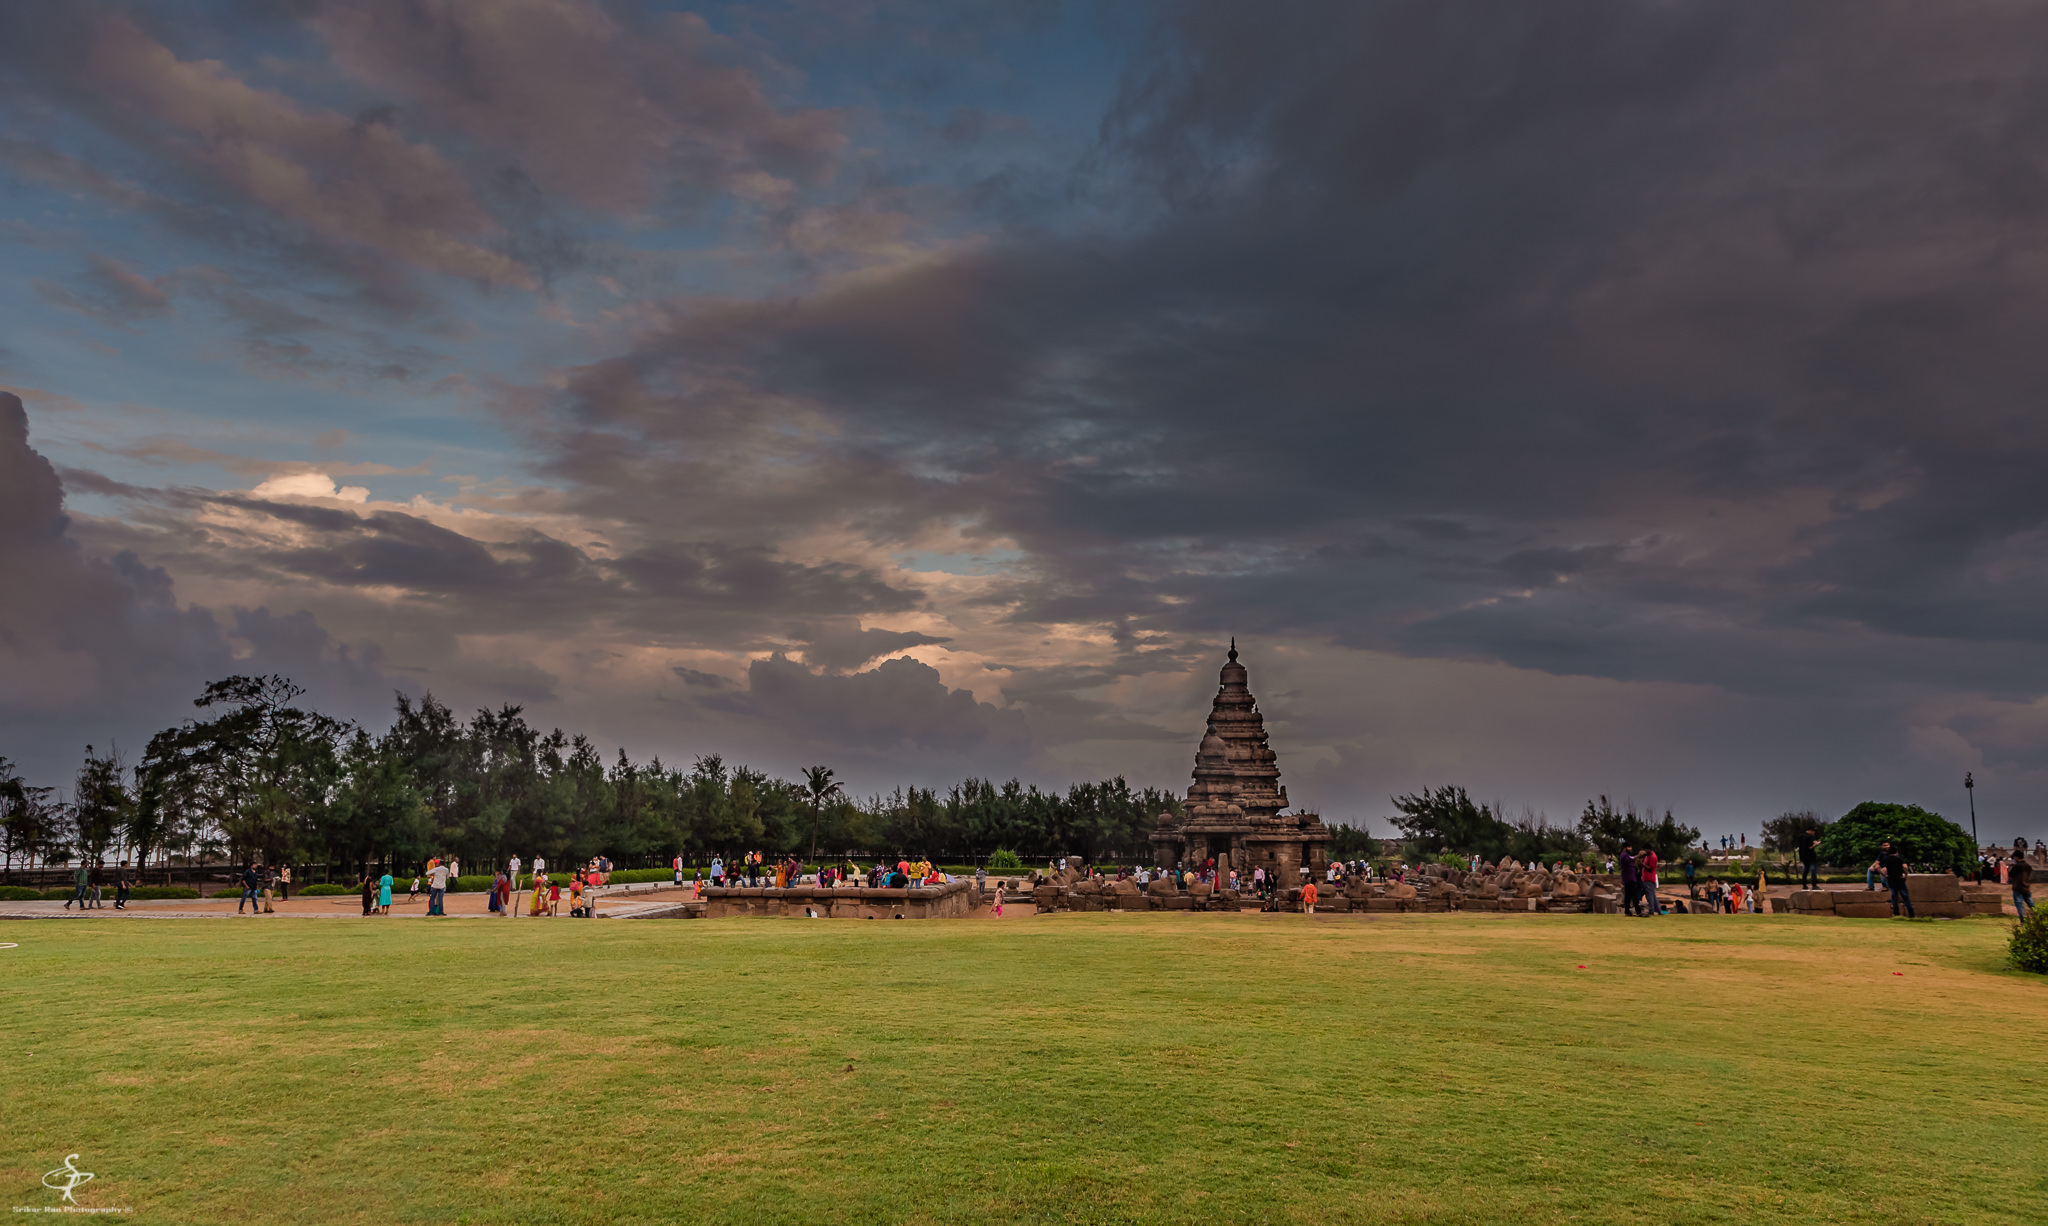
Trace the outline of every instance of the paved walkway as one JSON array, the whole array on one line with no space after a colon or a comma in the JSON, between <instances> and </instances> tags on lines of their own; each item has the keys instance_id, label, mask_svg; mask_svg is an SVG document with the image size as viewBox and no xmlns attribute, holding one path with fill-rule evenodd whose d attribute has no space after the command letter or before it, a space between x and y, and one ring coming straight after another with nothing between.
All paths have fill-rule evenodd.
<instances>
[{"instance_id":1,"label":"paved walkway","mask_svg":"<svg viewBox=\"0 0 2048 1226\"><path fill-rule=\"evenodd\" d=\"M179 919L237 917L238 894L219 895L197 900L134 900L124 909L115 909L108 890L106 906L83 911L59 901L0 902L0 919L100 918ZM392 908L387 915L362 916L360 894L303 897L271 901L272 914L239 913L242 919L288 916L300 918L367 919L426 918L427 894L409 902L403 892L394 892ZM607 887L598 894L599 916L624 917L681 901L692 895L688 886L679 890L665 882ZM537 918L569 918L566 892L559 917L501 916L488 911L488 893L451 893L445 898L447 917L522 920Z\"/></svg>"}]
</instances>

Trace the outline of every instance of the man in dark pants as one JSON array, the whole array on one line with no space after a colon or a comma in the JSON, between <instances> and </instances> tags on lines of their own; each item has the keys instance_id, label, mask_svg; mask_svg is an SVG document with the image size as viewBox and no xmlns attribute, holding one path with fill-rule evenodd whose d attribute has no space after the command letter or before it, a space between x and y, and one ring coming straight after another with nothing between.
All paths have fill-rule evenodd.
<instances>
[{"instance_id":1,"label":"man in dark pants","mask_svg":"<svg viewBox=\"0 0 2048 1226\"><path fill-rule=\"evenodd\" d=\"M1879 861L1883 866L1889 891L1892 915L1896 917L1899 913L1899 905L1903 900L1909 918L1917 918L1908 889L1906 878L1906 864L1901 855L1888 840L1881 844Z\"/></svg>"},{"instance_id":2,"label":"man in dark pants","mask_svg":"<svg viewBox=\"0 0 2048 1226\"><path fill-rule=\"evenodd\" d=\"M2034 907L2031 890L2032 868L2024 858L2015 857L2008 867L2008 882L2012 892L2015 909L2023 921Z\"/></svg>"},{"instance_id":3,"label":"man in dark pants","mask_svg":"<svg viewBox=\"0 0 2048 1226\"><path fill-rule=\"evenodd\" d=\"M1801 866L1800 889L1817 889L1817 847L1818 839L1816 831L1811 827L1798 837L1797 848Z\"/></svg>"},{"instance_id":4,"label":"man in dark pants","mask_svg":"<svg viewBox=\"0 0 2048 1226\"><path fill-rule=\"evenodd\" d=\"M1636 905L1641 889L1641 881L1639 868L1631 846L1624 844L1616 858L1624 890L1624 913L1632 916L1636 915Z\"/></svg>"},{"instance_id":5,"label":"man in dark pants","mask_svg":"<svg viewBox=\"0 0 2048 1226\"><path fill-rule=\"evenodd\" d=\"M259 894L261 883L255 864L251 863L245 869L242 878L243 889L238 904L237 913L241 914L244 903L249 906L251 915L260 914L260 899Z\"/></svg>"},{"instance_id":6,"label":"man in dark pants","mask_svg":"<svg viewBox=\"0 0 2048 1226\"><path fill-rule=\"evenodd\" d=\"M1683 871L1688 891L1688 899L1695 902L1698 900L1696 875L1697 866L1689 856L1683 863Z\"/></svg>"},{"instance_id":7,"label":"man in dark pants","mask_svg":"<svg viewBox=\"0 0 2048 1226\"><path fill-rule=\"evenodd\" d=\"M128 862L124 859L120 864L117 872L116 885L117 895L115 903L115 909L125 909L129 898L129 894L132 884Z\"/></svg>"}]
</instances>

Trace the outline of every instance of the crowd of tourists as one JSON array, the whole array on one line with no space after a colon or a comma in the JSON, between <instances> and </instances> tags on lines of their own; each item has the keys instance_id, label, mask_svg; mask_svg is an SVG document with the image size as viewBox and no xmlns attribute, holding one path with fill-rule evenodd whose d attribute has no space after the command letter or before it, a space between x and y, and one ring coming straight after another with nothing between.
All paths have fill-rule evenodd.
<instances>
[{"instance_id":1,"label":"crowd of tourists","mask_svg":"<svg viewBox=\"0 0 2048 1226\"><path fill-rule=\"evenodd\" d=\"M1636 918L1705 908L1729 914L1767 912L1767 878L1759 867L1755 882L1716 875L1701 880L1694 857L1679 861L1686 897L1663 896L1665 865L1654 848L1625 845L1613 856L1521 866L1532 872L1618 875L1623 888L1622 912ZM707 869L693 869L690 885L699 897L706 887L819 885L917 889L945 885L954 879L924 858L876 862L864 869L848 859L809 867L799 859L749 851L730 859L715 854ZM594 915L596 892L609 882L613 862L600 856L564 873L550 875L544 858L536 856L528 867L516 854L492 878L486 905L491 915L559 916L566 900L570 916ZM1142 889L1161 877L1170 877L1180 892L1198 884L1245 893L1277 908L1287 884L1263 865L1244 873L1210 859L1191 866L1094 866L1084 871L1102 883L1131 880ZM1957 875L2009 887L2016 912L2023 918L2033 909L2031 882L2036 871L2025 840L2016 840L2011 850L1986 849L1973 869ZM74 889L64 908L104 908L103 891L112 884L115 909L125 909L138 878L124 859L115 871L83 862L73 870ZM240 870L237 914L272 913L272 901L290 898L292 869L251 861ZM1887 841L1865 870L1865 890L1887 889L1893 914L1916 915L1907 878L1915 868ZM1321 885L1340 892L1354 880L1403 882L1420 870L1409 865L1353 859L1328 861L1321 869ZM435 856L410 880L407 901L414 902L425 889L428 916L446 916L446 896L461 873L457 858ZM358 875L363 915L390 914L397 881L390 871ZM1796 838L1799 888L1818 889L1818 834L1810 828ZM675 886L684 887L685 865L680 854L671 860ZM1319 883L1312 877L1303 880L1303 901L1312 907ZM1032 885L1058 874L1058 864L1048 864L1045 875L1031 874ZM1470 855L1469 871L1479 872L1485 862ZM987 870L974 874L986 893ZM2041 859L2042 844L2036 842L2032 859Z\"/></svg>"},{"instance_id":2,"label":"crowd of tourists","mask_svg":"<svg viewBox=\"0 0 2048 1226\"><path fill-rule=\"evenodd\" d=\"M947 884L954 879L933 865L928 859L881 861L864 870L850 860L810 867L793 857L772 860L758 852L747 852L728 865L722 856L714 856L707 871L696 871L692 884L698 895L706 888L821 886L825 887L858 885L873 888L926 888ZM681 882L681 866L677 859L677 882Z\"/></svg>"}]
</instances>

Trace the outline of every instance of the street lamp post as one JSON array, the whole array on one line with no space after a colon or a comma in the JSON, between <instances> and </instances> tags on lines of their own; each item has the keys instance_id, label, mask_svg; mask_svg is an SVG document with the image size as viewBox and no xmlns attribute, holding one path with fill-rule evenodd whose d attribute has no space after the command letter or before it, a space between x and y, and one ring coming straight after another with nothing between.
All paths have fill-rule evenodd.
<instances>
[{"instance_id":1,"label":"street lamp post","mask_svg":"<svg viewBox=\"0 0 2048 1226\"><path fill-rule=\"evenodd\" d=\"M1981 842L1978 838L1974 809L1974 780L1971 772L1966 771L1964 783L1966 794L1969 798L1969 807L1972 824L1973 842L1977 842L1980 857L1981 855Z\"/></svg>"}]
</instances>

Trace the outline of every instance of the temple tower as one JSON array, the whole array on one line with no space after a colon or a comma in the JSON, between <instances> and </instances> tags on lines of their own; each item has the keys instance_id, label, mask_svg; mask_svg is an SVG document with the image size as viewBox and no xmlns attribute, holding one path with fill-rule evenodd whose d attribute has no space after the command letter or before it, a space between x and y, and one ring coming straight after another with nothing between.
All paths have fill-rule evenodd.
<instances>
[{"instance_id":1,"label":"temple tower","mask_svg":"<svg viewBox=\"0 0 2048 1226\"><path fill-rule=\"evenodd\" d=\"M1239 662L1234 638L1219 676L1219 688L1196 754L1192 781L1182 815L1161 814L1152 839L1158 866L1199 865L1213 858L1226 871L1235 867L1243 877L1261 865L1285 884L1297 884L1304 869L1320 870L1331 837L1317 814L1283 812L1289 802L1257 703L1248 686L1248 669Z\"/></svg>"}]
</instances>

